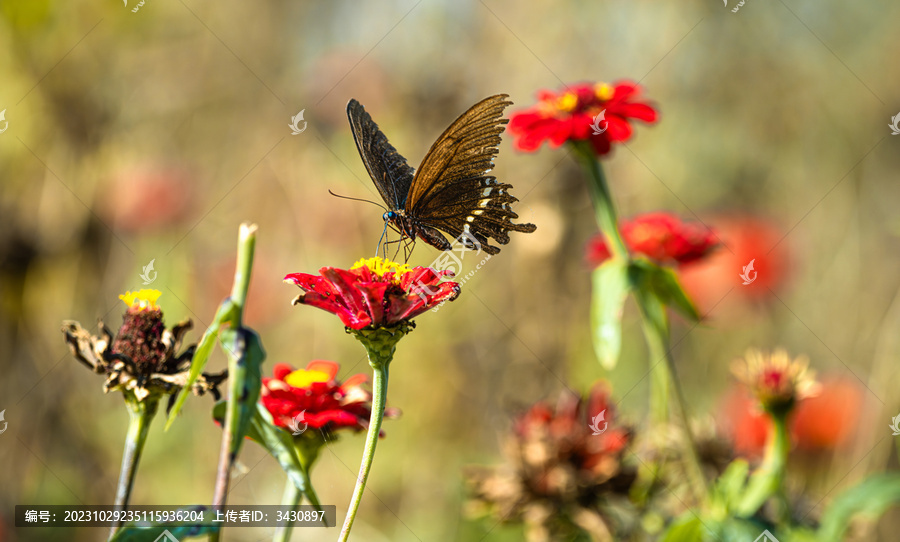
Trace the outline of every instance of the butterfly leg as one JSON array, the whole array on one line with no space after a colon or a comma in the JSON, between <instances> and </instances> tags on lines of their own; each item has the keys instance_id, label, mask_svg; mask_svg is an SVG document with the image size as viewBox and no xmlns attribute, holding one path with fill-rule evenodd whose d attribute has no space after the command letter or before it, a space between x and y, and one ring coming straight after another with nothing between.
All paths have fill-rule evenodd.
<instances>
[{"instance_id":1,"label":"butterfly leg","mask_svg":"<svg viewBox=\"0 0 900 542\"><path fill-rule=\"evenodd\" d=\"M409 238L409 236L403 246L404 250L404 263L408 262L415 246L415 242L416 242L414 238Z\"/></svg>"}]
</instances>

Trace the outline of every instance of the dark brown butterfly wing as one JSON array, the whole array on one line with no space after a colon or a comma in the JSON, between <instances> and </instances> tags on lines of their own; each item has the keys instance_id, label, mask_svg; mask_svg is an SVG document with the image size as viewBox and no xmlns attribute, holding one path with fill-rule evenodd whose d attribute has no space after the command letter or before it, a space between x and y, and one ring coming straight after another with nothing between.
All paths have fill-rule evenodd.
<instances>
[{"instance_id":1,"label":"dark brown butterfly wing","mask_svg":"<svg viewBox=\"0 0 900 542\"><path fill-rule=\"evenodd\" d=\"M387 138L358 101L351 99L346 107L352 133L360 155L369 174L386 204L391 210L398 211L404 208L409 190L414 174L414 170L389 142Z\"/></svg>"},{"instance_id":2,"label":"dark brown butterfly wing","mask_svg":"<svg viewBox=\"0 0 900 542\"><path fill-rule=\"evenodd\" d=\"M500 249L487 243L490 238L501 244L509 243L508 231L533 232L537 227L532 224L516 224L511 221L519 216L511 210L511 204L519 200L508 193L511 185L498 182L495 177L487 174L493 169L493 158L499 151L500 136L508 120L502 117L504 109L513 103L505 99L509 96L502 94L486 98L461 115L435 142L424 158L412 181L405 207L406 215L410 218L425 241L442 250L449 250L450 244L435 229L443 231L456 238L465 233L477 240L484 251L495 255ZM464 241L470 249L474 245L464 237Z\"/></svg>"}]
</instances>

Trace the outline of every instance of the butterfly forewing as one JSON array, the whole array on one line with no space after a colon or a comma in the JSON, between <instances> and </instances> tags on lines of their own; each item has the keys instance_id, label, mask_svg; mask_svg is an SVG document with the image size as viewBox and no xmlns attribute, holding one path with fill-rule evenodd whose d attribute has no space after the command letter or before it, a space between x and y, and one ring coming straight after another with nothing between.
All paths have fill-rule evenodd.
<instances>
[{"instance_id":1,"label":"butterfly forewing","mask_svg":"<svg viewBox=\"0 0 900 542\"><path fill-rule=\"evenodd\" d=\"M391 210L398 211L404 208L409 190L414 174L414 170L389 142L387 138L358 101L352 98L346 107L352 133L360 155L368 171L382 198Z\"/></svg>"},{"instance_id":2,"label":"butterfly forewing","mask_svg":"<svg viewBox=\"0 0 900 542\"><path fill-rule=\"evenodd\" d=\"M493 158L499 151L500 135L508 121L502 117L505 108L511 104L506 95L496 95L483 100L461 115L433 144L414 177L406 203L406 214L416 219L420 225L439 229L457 238L464 234L463 239L474 237L486 252L494 255L499 249L488 244L488 239L493 238L501 245L509 242L508 231L531 232L535 230L534 224L514 224L511 220L519 216L511 210L511 204L519 200L507 193L511 185L499 183L494 176L487 175L493 168ZM427 236L422 237L431 244L442 249L450 243L435 243Z\"/></svg>"}]
</instances>

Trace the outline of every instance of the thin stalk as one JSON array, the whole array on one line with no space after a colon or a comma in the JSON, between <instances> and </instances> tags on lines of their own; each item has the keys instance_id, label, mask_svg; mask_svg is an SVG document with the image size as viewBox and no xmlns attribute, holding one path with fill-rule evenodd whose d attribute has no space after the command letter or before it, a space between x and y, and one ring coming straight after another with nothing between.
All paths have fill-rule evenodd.
<instances>
[{"instance_id":1,"label":"thin stalk","mask_svg":"<svg viewBox=\"0 0 900 542\"><path fill-rule=\"evenodd\" d=\"M696 502L702 502L706 493L706 482L695 445L683 393L675 376L674 362L668 347L669 339L668 320L665 306L657 300L638 291L634 294L642 316L642 326L648 346L651 361L654 365L651 369L651 388L650 393L651 419L657 427L665 427L669 421L669 411L673 404L678 426L680 430L686 471Z\"/></svg>"},{"instance_id":2,"label":"thin stalk","mask_svg":"<svg viewBox=\"0 0 900 542\"><path fill-rule=\"evenodd\" d=\"M232 442L239 418L239 397L244 385L245 368L238 369L235 359L229 355L229 394L224 423L214 492L213 505L214 510L222 510L226 503L232 468L242 441L237 442L235 450ZM238 252L235 275L230 301L230 309L228 323L232 329L237 330L242 327L242 316L251 274L255 247L257 225L244 223L239 228ZM210 542L219 542L221 535L221 529L209 535Z\"/></svg>"},{"instance_id":3,"label":"thin stalk","mask_svg":"<svg viewBox=\"0 0 900 542\"><path fill-rule=\"evenodd\" d=\"M285 486L282 500L281 502L282 506L291 506L290 510L294 511L298 510L304 493L288 478ZM293 521L289 520L284 524L278 526L273 538L273 542L287 542L290 540L293 527Z\"/></svg>"},{"instance_id":4,"label":"thin stalk","mask_svg":"<svg viewBox=\"0 0 900 542\"><path fill-rule=\"evenodd\" d=\"M241 223L239 230L239 237L237 261L231 297L232 302L236 305L236 309L232 314L231 323L234 328L241 326L243 310L248 292L255 250L256 232L258 228L255 224Z\"/></svg>"},{"instance_id":5,"label":"thin stalk","mask_svg":"<svg viewBox=\"0 0 900 542\"><path fill-rule=\"evenodd\" d=\"M156 413L159 399L149 396L143 402L132 396L125 399L129 414L129 421L115 501L116 510L125 510L129 503L138 467L152 420ZM121 526L122 522L115 522L111 528L110 539Z\"/></svg>"},{"instance_id":6,"label":"thin stalk","mask_svg":"<svg viewBox=\"0 0 900 542\"><path fill-rule=\"evenodd\" d=\"M369 354L374 373L373 378L373 395L371 415L364 451L357 480L348 511L339 538L339 542L346 542L358 511L365 487L371 468L379 434L383 419L387 393L389 360L385 362L373 362L373 352L369 351Z\"/></svg>"},{"instance_id":7,"label":"thin stalk","mask_svg":"<svg viewBox=\"0 0 900 542\"><path fill-rule=\"evenodd\" d=\"M790 446L790 440L787 421L787 412L772 414L773 424L773 430L767 442L762 463L751 476L744 497L737 510L738 514L742 517L749 517L755 514L770 496L774 496L778 502L779 508L777 512L779 520L787 520L790 516L790 512L784 491L783 482L786 470Z\"/></svg>"},{"instance_id":8,"label":"thin stalk","mask_svg":"<svg viewBox=\"0 0 900 542\"><path fill-rule=\"evenodd\" d=\"M627 247L618 229L618 223L617 214L603 169L589 143L585 141L571 143L575 156L584 167L588 174L588 185L593 204L598 225L605 238L607 246L614 257L627 258L629 254Z\"/></svg>"}]
</instances>

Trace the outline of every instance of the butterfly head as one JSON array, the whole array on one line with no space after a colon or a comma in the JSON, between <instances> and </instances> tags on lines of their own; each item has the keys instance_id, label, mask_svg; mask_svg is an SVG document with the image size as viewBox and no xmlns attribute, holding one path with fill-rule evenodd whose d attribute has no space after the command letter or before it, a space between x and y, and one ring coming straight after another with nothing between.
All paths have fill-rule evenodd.
<instances>
[{"instance_id":1,"label":"butterfly head","mask_svg":"<svg viewBox=\"0 0 900 542\"><path fill-rule=\"evenodd\" d=\"M383 220L386 222L391 222L395 220L399 217L398 213L394 211L388 211L383 214Z\"/></svg>"}]
</instances>

